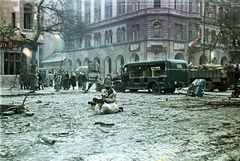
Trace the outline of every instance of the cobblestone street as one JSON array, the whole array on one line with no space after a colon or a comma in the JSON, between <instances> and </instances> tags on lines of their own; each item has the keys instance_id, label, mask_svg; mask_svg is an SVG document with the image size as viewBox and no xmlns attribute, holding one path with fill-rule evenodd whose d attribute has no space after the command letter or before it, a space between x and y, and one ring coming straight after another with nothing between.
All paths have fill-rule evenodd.
<instances>
[{"instance_id":1,"label":"cobblestone street","mask_svg":"<svg viewBox=\"0 0 240 161\"><path fill-rule=\"evenodd\" d=\"M226 94L222 95L206 94L203 98L187 97L183 93L155 95L146 92L130 93L117 93L118 105L124 108L124 112L108 115L95 115L90 106L86 103L94 97L100 97L100 93L96 93L93 86L90 91L84 95L82 91L71 90L54 93L54 89L47 89L41 91L37 91L35 95L29 95L25 103L25 107L35 115L27 116L23 114L16 114L8 116L1 116L1 139L0 156L2 161L21 161L25 160L32 161L40 160L59 161L90 161L94 160L103 161L190 161L206 160L227 161L240 159L240 118L239 99L233 99L229 100ZM1 97L1 104L8 104L12 103L19 104L23 101L25 95L12 97Z\"/></svg>"}]
</instances>

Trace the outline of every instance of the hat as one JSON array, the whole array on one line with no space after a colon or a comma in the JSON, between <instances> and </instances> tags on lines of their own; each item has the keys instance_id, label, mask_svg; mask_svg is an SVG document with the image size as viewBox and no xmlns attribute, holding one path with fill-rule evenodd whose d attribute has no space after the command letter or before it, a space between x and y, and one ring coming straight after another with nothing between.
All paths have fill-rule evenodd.
<instances>
[{"instance_id":1,"label":"hat","mask_svg":"<svg viewBox=\"0 0 240 161\"><path fill-rule=\"evenodd\" d=\"M98 99L97 103L104 103L104 100L102 99Z\"/></svg>"},{"instance_id":2,"label":"hat","mask_svg":"<svg viewBox=\"0 0 240 161\"><path fill-rule=\"evenodd\" d=\"M103 86L105 86L105 89L110 89L110 85L107 84Z\"/></svg>"}]
</instances>

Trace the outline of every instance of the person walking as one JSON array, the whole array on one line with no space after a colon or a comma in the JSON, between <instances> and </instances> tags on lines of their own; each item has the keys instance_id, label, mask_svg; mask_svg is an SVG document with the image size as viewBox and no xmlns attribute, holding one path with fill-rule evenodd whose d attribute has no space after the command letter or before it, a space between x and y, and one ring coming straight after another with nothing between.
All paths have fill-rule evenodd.
<instances>
[{"instance_id":1,"label":"person walking","mask_svg":"<svg viewBox=\"0 0 240 161\"><path fill-rule=\"evenodd\" d=\"M70 79L71 81L70 80L71 84L71 85L74 91L74 87L76 86L76 77L74 73L73 73Z\"/></svg>"},{"instance_id":2,"label":"person walking","mask_svg":"<svg viewBox=\"0 0 240 161\"><path fill-rule=\"evenodd\" d=\"M104 85L110 86L111 88L112 82L111 74L107 74L107 75L104 80Z\"/></svg>"},{"instance_id":3,"label":"person walking","mask_svg":"<svg viewBox=\"0 0 240 161\"><path fill-rule=\"evenodd\" d=\"M56 74L58 75L56 76L55 81L56 91L54 92L59 92L61 88L62 76L60 72Z\"/></svg>"},{"instance_id":4,"label":"person walking","mask_svg":"<svg viewBox=\"0 0 240 161\"><path fill-rule=\"evenodd\" d=\"M95 78L96 84L96 90L97 92L101 92L103 84L101 77L100 77L98 73Z\"/></svg>"},{"instance_id":5,"label":"person walking","mask_svg":"<svg viewBox=\"0 0 240 161\"><path fill-rule=\"evenodd\" d=\"M50 71L48 75L49 83L50 86L53 87L53 84L54 76L51 71Z\"/></svg>"},{"instance_id":6,"label":"person walking","mask_svg":"<svg viewBox=\"0 0 240 161\"><path fill-rule=\"evenodd\" d=\"M86 91L86 89L87 77L85 72L83 72L82 79L82 83L83 87L82 90L85 91Z\"/></svg>"},{"instance_id":7,"label":"person walking","mask_svg":"<svg viewBox=\"0 0 240 161\"><path fill-rule=\"evenodd\" d=\"M83 84L83 78L82 80L83 76L82 72L81 71L78 77L77 76L78 85L78 89L79 91L82 86Z\"/></svg>"},{"instance_id":8,"label":"person walking","mask_svg":"<svg viewBox=\"0 0 240 161\"><path fill-rule=\"evenodd\" d=\"M69 88L69 75L67 71L66 71L64 76L63 85L64 90L68 90Z\"/></svg>"},{"instance_id":9,"label":"person walking","mask_svg":"<svg viewBox=\"0 0 240 161\"><path fill-rule=\"evenodd\" d=\"M44 89L43 86L43 81L41 72L39 70L38 75L38 88L40 91L40 86L42 86L42 91Z\"/></svg>"},{"instance_id":10,"label":"person walking","mask_svg":"<svg viewBox=\"0 0 240 161\"><path fill-rule=\"evenodd\" d=\"M236 88L240 77L240 71L238 63L235 68L235 82Z\"/></svg>"}]
</instances>

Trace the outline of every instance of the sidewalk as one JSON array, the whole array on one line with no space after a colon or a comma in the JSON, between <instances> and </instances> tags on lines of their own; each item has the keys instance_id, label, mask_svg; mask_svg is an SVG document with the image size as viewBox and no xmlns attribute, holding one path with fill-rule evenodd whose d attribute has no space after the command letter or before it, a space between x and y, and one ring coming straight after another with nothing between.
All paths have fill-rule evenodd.
<instances>
[{"instance_id":1,"label":"sidewalk","mask_svg":"<svg viewBox=\"0 0 240 161\"><path fill-rule=\"evenodd\" d=\"M29 90L23 90L15 88L9 90L9 88L5 87L0 87L0 96L2 97L13 96L17 96L26 95L27 92L29 95L50 95L62 93L77 93L75 92L83 93L83 91L82 90L78 90L78 86L77 88L76 86L74 91L71 87L69 90L60 90L59 92L55 92L55 89L52 87L45 87L44 90L38 90L34 92L36 93L29 93L31 91ZM217 90L212 91L214 92L204 92L204 95L210 95L223 96L230 97L232 92L232 90L228 90L225 92L220 92ZM182 88L184 89L174 91L176 94L179 93L186 94L188 89L189 88ZM95 84L93 84L89 91L95 92Z\"/></svg>"},{"instance_id":2,"label":"sidewalk","mask_svg":"<svg viewBox=\"0 0 240 161\"><path fill-rule=\"evenodd\" d=\"M46 87L42 90L36 90L35 93L31 93L30 91L32 90L23 90L15 88L11 89L11 90L8 88L4 87L0 87L0 96L2 97L19 96L26 95L27 92L30 95L50 95L62 93L83 93L83 90L78 90L78 86L77 88L76 86L74 90L71 88L67 90L61 90L58 92L55 91L57 90L52 87ZM90 89L89 91L95 91L95 86L93 85Z\"/></svg>"}]
</instances>

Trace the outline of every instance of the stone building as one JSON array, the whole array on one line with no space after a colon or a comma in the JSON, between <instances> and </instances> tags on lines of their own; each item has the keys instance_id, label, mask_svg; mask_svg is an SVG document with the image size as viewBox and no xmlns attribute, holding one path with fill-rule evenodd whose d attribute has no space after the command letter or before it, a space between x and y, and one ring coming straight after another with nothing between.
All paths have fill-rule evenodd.
<instances>
[{"instance_id":1,"label":"stone building","mask_svg":"<svg viewBox=\"0 0 240 161\"><path fill-rule=\"evenodd\" d=\"M32 63L32 48L29 47L27 39L33 39L35 34L36 29L35 31L36 16L34 12L37 10L34 3L38 1L28 0L1 0L0 11L0 68L1 82L8 78L10 79L15 75L19 74L20 66L20 60L23 59L30 66ZM33 59L36 60L36 68L38 65L39 61L39 54L41 51L39 45L43 43L43 37L41 34L36 45L36 58Z\"/></svg>"},{"instance_id":2,"label":"stone building","mask_svg":"<svg viewBox=\"0 0 240 161\"><path fill-rule=\"evenodd\" d=\"M73 71L79 66L85 66L92 62L98 62L100 66L101 76L104 77L108 73L115 73L119 72L119 68L127 62L160 59L182 59L191 62L195 65L206 63L224 64L233 59L229 53L229 49L224 48L224 44L218 44L215 46L223 46L218 48L209 48L207 44L214 43L220 29L218 25L218 16L221 8L225 11L230 11L231 5L225 1L211 0L177 0L86 0L68 0L67 5L74 10L76 14L83 17L84 22L91 25L91 32L85 34L84 38L79 38L73 35L66 43L67 56L66 57L66 70ZM198 38L199 41L193 48L189 48L189 44Z\"/></svg>"}]
</instances>

